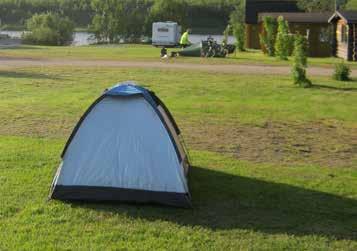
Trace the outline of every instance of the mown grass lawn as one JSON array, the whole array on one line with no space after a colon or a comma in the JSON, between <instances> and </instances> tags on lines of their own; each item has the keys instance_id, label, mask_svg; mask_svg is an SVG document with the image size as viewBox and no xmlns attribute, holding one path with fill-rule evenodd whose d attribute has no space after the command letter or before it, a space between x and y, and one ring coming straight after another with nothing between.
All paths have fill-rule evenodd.
<instances>
[{"instance_id":1,"label":"mown grass lawn","mask_svg":"<svg viewBox=\"0 0 357 251\"><path fill-rule=\"evenodd\" d=\"M300 89L292 85L289 77L197 73L186 71L139 69L43 67L0 70L0 250L40 250L56 249L79 250L161 250L350 250L357 250L357 82L342 83L323 78L312 78L316 87L311 89ZM190 151L192 166L189 181L194 209L190 210L151 206L115 204L67 203L47 200L50 184L58 164L61 151L74 125L91 102L106 88L119 81L134 80L153 90L166 102L182 129Z\"/></svg>"},{"instance_id":2,"label":"mown grass lawn","mask_svg":"<svg viewBox=\"0 0 357 251\"><path fill-rule=\"evenodd\" d=\"M65 47L61 46L37 46L23 45L19 47L7 48L0 49L0 57L31 58L83 59L92 60L111 60L150 61L157 61L160 57L160 48L156 48L150 45L139 45L125 44L123 45L103 45L81 46L69 46ZM239 52L224 59L220 58L176 58L170 61L174 62L181 62L207 64L249 64L287 66L292 64L292 57L287 61L281 61L274 57L269 57L265 55L259 50L249 50L245 52ZM309 58L309 64L312 66L321 66L332 67L337 63L341 62L341 59L332 57L328 57L324 58ZM347 62L353 68L357 67L357 63L353 62ZM181 49L177 48L175 49L169 49L169 53L172 51L177 51Z\"/></svg>"}]
</instances>

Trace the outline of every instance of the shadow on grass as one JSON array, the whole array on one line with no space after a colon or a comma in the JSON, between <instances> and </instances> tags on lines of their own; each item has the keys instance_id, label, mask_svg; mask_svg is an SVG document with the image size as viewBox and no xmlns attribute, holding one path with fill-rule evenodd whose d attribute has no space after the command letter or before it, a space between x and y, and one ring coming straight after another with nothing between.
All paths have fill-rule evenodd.
<instances>
[{"instance_id":1,"label":"shadow on grass","mask_svg":"<svg viewBox=\"0 0 357 251\"><path fill-rule=\"evenodd\" d=\"M57 76L49 75L51 74L36 73L32 72L32 73L21 72L11 71L0 71L0 78L17 78L36 79L44 79L59 80L64 78L62 78Z\"/></svg>"},{"instance_id":2,"label":"shadow on grass","mask_svg":"<svg viewBox=\"0 0 357 251\"><path fill-rule=\"evenodd\" d=\"M192 167L190 175L190 185L192 194L193 210L137 205L111 204L73 203L73 207L87 208L93 210L125 215L129 217L144 219L151 221L161 220L170 221L185 226L200 226L215 230L245 229L273 234L310 235L326 236L331 238L357 240L357 201L326 193L289 185L263 181L257 179L239 176L200 167Z\"/></svg>"},{"instance_id":3,"label":"shadow on grass","mask_svg":"<svg viewBox=\"0 0 357 251\"><path fill-rule=\"evenodd\" d=\"M338 87L325 85L313 84L312 88L319 89L333 90L338 91L353 92L357 92L357 83L355 88L353 87ZM350 81L349 83L354 84L356 84L352 82L354 81Z\"/></svg>"}]
</instances>

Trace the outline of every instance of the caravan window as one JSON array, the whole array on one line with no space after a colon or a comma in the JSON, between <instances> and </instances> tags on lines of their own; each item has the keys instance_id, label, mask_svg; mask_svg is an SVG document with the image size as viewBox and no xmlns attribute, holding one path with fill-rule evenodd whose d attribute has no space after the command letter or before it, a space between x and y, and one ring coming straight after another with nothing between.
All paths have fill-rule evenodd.
<instances>
[{"instance_id":1,"label":"caravan window","mask_svg":"<svg viewBox=\"0 0 357 251\"><path fill-rule=\"evenodd\" d=\"M160 27L162 28L158 28L158 32L169 32L169 29L165 27Z\"/></svg>"}]
</instances>

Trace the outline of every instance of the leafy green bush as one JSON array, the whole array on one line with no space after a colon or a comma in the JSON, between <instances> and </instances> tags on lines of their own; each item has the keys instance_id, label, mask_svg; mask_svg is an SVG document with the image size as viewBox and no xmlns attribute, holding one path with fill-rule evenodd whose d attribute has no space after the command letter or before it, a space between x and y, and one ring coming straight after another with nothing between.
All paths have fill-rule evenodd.
<instances>
[{"instance_id":1,"label":"leafy green bush","mask_svg":"<svg viewBox=\"0 0 357 251\"><path fill-rule=\"evenodd\" d=\"M294 50L293 54L294 58L294 61L292 69L292 73L294 84L295 84L301 87L308 88L312 86L312 84L310 80L306 77L307 59L307 41L305 37L300 35L301 34L297 34L294 40Z\"/></svg>"},{"instance_id":2,"label":"leafy green bush","mask_svg":"<svg viewBox=\"0 0 357 251\"><path fill-rule=\"evenodd\" d=\"M351 70L349 66L344 63L344 61L341 61L341 62L335 65L335 71L333 75L333 77L335 80L344 81L348 81L350 80L350 76Z\"/></svg>"},{"instance_id":3,"label":"leafy green bush","mask_svg":"<svg viewBox=\"0 0 357 251\"><path fill-rule=\"evenodd\" d=\"M291 56L293 55L294 47L295 35L293 34L289 34L288 39L288 55Z\"/></svg>"},{"instance_id":4,"label":"leafy green bush","mask_svg":"<svg viewBox=\"0 0 357 251\"><path fill-rule=\"evenodd\" d=\"M233 33L236 39L236 49L239 51L245 51L245 25L242 23L235 23L233 27Z\"/></svg>"},{"instance_id":5,"label":"leafy green bush","mask_svg":"<svg viewBox=\"0 0 357 251\"><path fill-rule=\"evenodd\" d=\"M277 27L277 23L275 18L269 16L265 16L263 19L263 31L261 35L260 36L260 41L262 48L263 52L269 55L270 56L274 56L275 54L275 50L274 46L276 37Z\"/></svg>"},{"instance_id":6,"label":"leafy green bush","mask_svg":"<svg viewBox=\"0 0 357 251\"><path fill-rule=\"evenodd\" d=\"M74 23L67 18L61 18L58 14L50 13L44 13L42 14L36 14L29 19L26 24L29 32L23 34L23 39L24 43L43 45L65 45L69 44L73 41Z\"/></svg>"},{"instance_id":7,"label":"leafy green bush","mask_svg":"<svg viewBox=\"0 0 357 251\"><path fill-rule=\"evenodd\" d=\"M235 36L236 40L236 50L241 51L245 51L245 35L246 37L245 30L245 23L244 25L245 19L245 10L243 2L240 2L240 4L237 4L234 11L230 13L230 21L233 31L233 35Z\"/></svg>"},{"instance_id":8,"label":"leafy green bush","mask_svg":"<svg viewBox=\"0 0 357 251\"><path fill-rule=\"evenodd\" d=\"M295 84L301 87L306 88L310 88L312 85L311 81L306 77L306 69L302 67L298 66L294 64L293 67L292 72L294 83Z\"/></svg>"},{"instance_id":9,"label":"leafy green bush","mask_svg":"<svg viewBox=\"0 0 357 251\"><path fill-rule=\"evenodd\" d=\"M277 57L278 57L282 60L287 60L289 55L290 39L291 41L289 34L289 26L287 21L281 16L279 16L277 20L278 24L278 28L276 40L275 45L275 53Z\"/></svg>"},{"instance_id":10,"label":"leafy green bush","mask_svg":"<svg viewBox=\"0 0 357 251\"><path fill-rule=\"evenodd\" d=\"M223 37L222 44L223 44L227 45L228 43L228 38L231 32L231 26L232 25L228 24L225 29L223 33Z\"/></svg>"}]
</instances>

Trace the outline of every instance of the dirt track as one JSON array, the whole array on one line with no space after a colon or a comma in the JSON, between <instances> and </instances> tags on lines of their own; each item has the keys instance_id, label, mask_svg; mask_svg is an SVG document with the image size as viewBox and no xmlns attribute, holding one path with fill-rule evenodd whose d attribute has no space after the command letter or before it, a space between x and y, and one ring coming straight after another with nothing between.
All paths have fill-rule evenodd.
<instances>
[{"instance_id":1,"label":"dirt track","mask_svg":"<svg viewBox=\"0 0 357 251\"><path fill-rule=\"evenodd\" d=\"M121 61L99 60L94 60L62 59L49 59L15 58L0 58L0 69L2 68L48 66L67 66L90 67L105 67L138 68L151 68L168 69L191 70L195 70L209 72L229 73L246 74L257 74L262 75L266 74L275 75L286 75L290 74L290 67L286 66L252 65L244 64L218 65L187 63L180 63L161 61ZM333 69L326 67L311 67L307 70L309 75L322 76L331 76ZM352 77L357 77L357 70L352 70Z\"/></svg>"}]
</instances>

